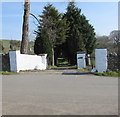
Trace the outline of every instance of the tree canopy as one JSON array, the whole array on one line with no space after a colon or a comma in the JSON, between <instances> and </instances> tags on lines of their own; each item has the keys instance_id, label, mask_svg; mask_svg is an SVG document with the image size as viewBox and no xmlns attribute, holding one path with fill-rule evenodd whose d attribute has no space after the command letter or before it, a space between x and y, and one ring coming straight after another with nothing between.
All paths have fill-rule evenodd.
<instances>
[{"instance_id":1,"label":"tree canopy","mask_svg":"<svg viewBox=\"0 0 120 117\"><path fill-rule=\"evenodd\" d=\"M76 64L76 56L77 52L86 52L86 54L90 54L94 51L95 47L95 42L96 42L94 30L93 26L89 24L89 22L83 14L81 14L81 9L80 9L76 7L74 2L70 2L67 8L67 11L64 16L67 20L67 22L69 26L69 30L67 34L68 36L66 40L66 46L68 49L67 54L68 52L68 60L69 60L71 64Z\"/></svg>"},{"instance_id":2,"label":"tree canopy","mask_svg":"<svg viewBox=\"0 0 120 117\"><path fill-rule=\"evenodd\" d=\"M87 54L91 54L94 50L96 46L96 41L94 29L93 27L86 18L81 12L81 9L80 9L76 7L74 2L69 2L66 13L63 14L63 15L59 13L57 9L51 4L49 4L46 6L45 6L41 16L39 16L40 20L40 26L39 24L38 29L36 32L37 36L36 37L35 43L34 50L36 54L47 53L50 61L53 63L52 65L54 65L54 57L56 61L57 57L57 56L61 55L68 59L68 60L71 65L75 65L76 63L76 56L77 52L83 52ZM57 53L59 52L60 54Z\"/></svg>"},{"instance_id":3,"label":"tree canopy","mask_svg":"<svg viewBox=\"0 0 120 117\"><path fill-rule=\"evenodd\" d=\"M50 61L51 61L54 66L54 50L56 46L62 44L64 41L65 43L66 35L67 28L66 19L64 18L62 18L62 16L55 7L52 6L52 4L47 4L49 5L45 6L42 15L38 16L40 17L40 21L41 23L39 27L38 25L38 31L36 31L37 35L35 42L35 44L34 49L36 54L45 53L47 53Z\"/></svg>"}]
</instances>

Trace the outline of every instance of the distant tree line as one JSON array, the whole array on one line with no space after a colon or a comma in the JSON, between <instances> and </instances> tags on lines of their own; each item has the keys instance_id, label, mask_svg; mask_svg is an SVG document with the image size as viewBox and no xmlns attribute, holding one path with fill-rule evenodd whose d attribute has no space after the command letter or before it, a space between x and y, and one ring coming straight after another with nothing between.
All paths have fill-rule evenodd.
<instances>
[{"instance_id":1,"label":"distant tree line","mask_svg":"<svg viewBox=\"0 0 120 117\"><path fill-rule=\"evenodd\" d=\"M37 31L35 31L37 36L36 37L35 41L34 50L35 54L48 53L49 65L53 64L52 65L56 64L56 61L58 57L62 57L67 59L71 65L75 65L76 63L76 56L77 52L84 52L87 54L92 54L96 46L96 41L94 29L93 27L86 18L82 13L81 15L81 9L80 9L76 7L74 2L70 2L68 5L67 10L67 12L63 14L60 14L56 8L51 4L48 4L48 5L44 7L44 9L42 13L39 17L40 24Z\"/></svg>"},{"instance_id":2,"label":"distant tree line","mask_svg":"<svg viewBox=\"0 0 120 117\"><path fill-rule=\"evenodd\" d=\"M120 42L120 31L114 30L116 31L112 31L109 36L98 36L96 37L97 41L96 39L97 48L106 48L110 54L116 54L114 53L119 54Z\"/></svg>"}]
</instances>

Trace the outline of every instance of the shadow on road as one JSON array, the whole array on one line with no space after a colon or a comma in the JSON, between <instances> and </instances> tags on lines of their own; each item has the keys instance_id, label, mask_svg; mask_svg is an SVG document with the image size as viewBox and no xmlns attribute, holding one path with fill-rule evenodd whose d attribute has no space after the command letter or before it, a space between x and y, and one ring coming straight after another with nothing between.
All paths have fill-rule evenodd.
<instances>
[{"instance_id":1,"label":"shadow on road","mask_svg":"<svg viewBox=\"0 0 120 117\"><path fill-rule=\"evenodd\" d=\"M62 75L87 75L91 74L91 72L63 72Z\"/></svg>"},{"instance_id":2,"label":"shadow on road","mask_svg":"<svg viewBox=\"0 0 120 117\"><path fill-rule=\"evenodd\" d=\"M57 72L61 72L63 76L64 75L89 75L93 73L89 72L83 71L78 71L77 68L68 67L66 68L62 67L58 67L56 68L48 69L50 72L51 70L55 72L53 73Z\"/></svg>"}]
</instances>

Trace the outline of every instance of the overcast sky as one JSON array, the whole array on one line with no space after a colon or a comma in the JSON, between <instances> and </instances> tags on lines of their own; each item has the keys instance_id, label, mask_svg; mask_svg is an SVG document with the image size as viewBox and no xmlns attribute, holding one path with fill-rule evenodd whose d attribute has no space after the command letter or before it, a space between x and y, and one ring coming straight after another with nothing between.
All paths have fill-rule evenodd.
<instances>
[{"instance_id":1,"label":"overcast sky","mask_svg":"<svg viewBox=\"0 0 120 117\"><path fill-rule=\"evenodd\" d=\"M87 18L88 19L90 24L94 26L96 34L100 36L105 35L109 35L111 31L119 29L118 28L118 2L75 2L76 6L81 9L81 11ZM22 28L23 12L23 2L3 2L2 5L2 13L0 16L1 17L2 17L2 21L1 21L0 22L2 22L2 29L0 27L0 29L2 32L1 39L10 39L21 40L22 36ZM42 14L43 8L48 2L31 2L30 11L32 13L37 16ZM36 30L37 30L37 26L34 24L37 23L34 18L30 16L29 19L30 28L29 31L29 36L31 40L34 40L35 36L33 33L35 29ZM60 11L58 12L65 13L66 11L66 7L67 9L68 2L50 2ZM1 2L0 4L1 6ZM0 17L0 21L1 19Z\"/></svg>"}]
</instances>

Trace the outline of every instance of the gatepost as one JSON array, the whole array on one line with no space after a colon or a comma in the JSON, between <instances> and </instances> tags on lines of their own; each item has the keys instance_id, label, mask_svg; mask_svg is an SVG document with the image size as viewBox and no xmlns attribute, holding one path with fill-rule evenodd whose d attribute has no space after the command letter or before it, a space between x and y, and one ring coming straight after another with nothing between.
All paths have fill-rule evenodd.
<instances>
[{"instance_id":1,"label":"gatepost","mask_svg":"<svg viewBox=\"0 0 120 117\"><path fill-rule=\"evenodd\" d=\"M77 67L78 69L82 69L86 68L86 59L85 61L86 54L82 53L84 54L77 53Z\"/></svg>"},{"instance_id":2,"label":"gatepost","mask_svg":"<svg viewBox=\"0 0 120 117\"><path fill-rule=\"evenodd\" d=\"M107 49L96 49L95 52L95 60L96 68L97 72L102 73L102 72L106 72L107 70L108 65L107 58Z\"/></svg>"}]
</instances>

